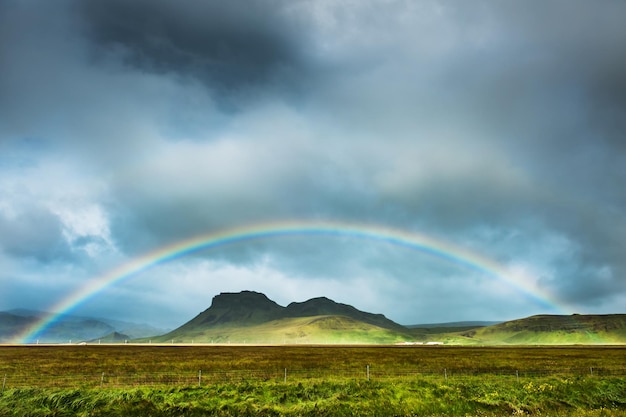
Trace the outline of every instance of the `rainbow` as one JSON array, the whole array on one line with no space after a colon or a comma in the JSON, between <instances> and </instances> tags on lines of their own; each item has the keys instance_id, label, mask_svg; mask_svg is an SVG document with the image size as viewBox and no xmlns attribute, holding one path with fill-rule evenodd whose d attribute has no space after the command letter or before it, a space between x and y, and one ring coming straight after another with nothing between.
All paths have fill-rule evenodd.
<instances>
[{"instance_id":1,"label":"rainbow","mask_svg":"<svg viewBox=\"0 0 626 417\"><path fill-rule=\"evenodd\" d=\"M15 343L32 343L53 324L66 314L95 296L104 289L158 265L163 264L196 252L209 250L223 246L263 239L277 238L291 236L323 236L356 238L382 242L422 252L479 272L495 280L503 282L532 299L543 307L559 313L565 311L555 298L535 285L536 280L532 277L519 272L514 272L494 260L448 242L423 234L383 226L323 221L288 221L290 222L266 223L235 228L201 235L162 247L135 258L95 278L51 308L53 313L39 320L13 339Z\"/></svg>"}]
</instances>

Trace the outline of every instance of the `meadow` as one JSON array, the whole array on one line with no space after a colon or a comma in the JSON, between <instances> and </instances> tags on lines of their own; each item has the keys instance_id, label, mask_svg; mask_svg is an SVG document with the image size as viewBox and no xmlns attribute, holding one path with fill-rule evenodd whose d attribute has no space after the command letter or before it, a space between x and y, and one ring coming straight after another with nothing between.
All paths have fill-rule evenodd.
<instances>
[{"instance_id":1,"label":"meadow","mask_svg":"<svg viewBox=\"0 0 626 417\"><path fill-rule=\"evenodd\" d=\"M158 346L0 346L0 377L3 383L0 398L0 416L105 416L304 415L346 415L495 416L499 415L608 416L626 416L626 347L478 347L410 346Z\"/></svg>"}]
</instances>

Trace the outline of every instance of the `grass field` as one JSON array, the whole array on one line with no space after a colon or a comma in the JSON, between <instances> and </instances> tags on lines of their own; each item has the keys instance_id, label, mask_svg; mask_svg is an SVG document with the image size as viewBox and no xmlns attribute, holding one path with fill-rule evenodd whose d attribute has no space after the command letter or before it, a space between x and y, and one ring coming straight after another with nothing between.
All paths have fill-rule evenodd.
<instances>
[{"instance_id":1,"label":"grass field","mask_svg":"<svg viewBox=\"0 0 626 417\"><path fill-rule=\"evenodd\" d=\"M95 416L320 415L423 415L476 416L481 415L626 416L626 347L492 347L296 346L123 346L42 346L0 347L0 375L3 385L0 397L0 416Z\"/></svg>"}]
</instances>

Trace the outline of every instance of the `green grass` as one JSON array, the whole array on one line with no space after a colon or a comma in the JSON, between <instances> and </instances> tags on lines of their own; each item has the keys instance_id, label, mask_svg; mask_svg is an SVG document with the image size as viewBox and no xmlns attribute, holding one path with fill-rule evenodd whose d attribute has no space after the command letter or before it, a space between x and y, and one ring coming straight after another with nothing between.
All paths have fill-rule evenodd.
<instances>
[{"instance_id":1,"label":"green grass","mask_svg":"<svg viewBox=\"0 0 626 417\"><path fill-rule=\"evenodd\" d=\"M31 376L45 385L48 377L75 375L127 374L148 373L195 373L199 370L210 371L229 371L252 370L265 371L311 369L322 370L363 369L369 364L373 373L383 374L398 370L417 373L442 373L445 368L449 374L505 373L510 375L518 371L522 374L588 374L593 367L599 373L616 369L623 375L626 371L626 346L593 347L589 346L543 347L534 346L508 347L388 346L297 346L293 345L277 346L184 346L180 345L152 346L111 345L107 346L58 346L0 346L0 377L6 375L11 382L14 375Z\"/></svg>"},{"instance_id":2,"label":"green grass","mask_svg":"<svg viewBox=\"0 0 626 417\"><path fill-rule=\"evenodd\" d=\"M354 380L344 381L310 381L287 383L245 383L214 384L204 387L101 389L72 389L58 390L37 388L8 390L0 394L0 416L187 416L243 416L247 415L290 416L488 416L515 415L570 416L626 416L626 381L622 378L542 378L524 382L503 378L468 377L452 381L426 379L377 381Z\"/></svg>"},{"instance_id":3,"label":"green grass","mask_svg":"<svg viewBox=\"0 0 626 417\"><path fill-rule=\"evenodd\" d=\"M6 378L6 386L0 394L0 416L223 416L246 415L291 416L491 416L514 415L569 416L626 416L626 347L486 347L304 346L122 346L42 346L0 347L0 379ZM198 386L198 370L203 370L201 386ZM370 365L370 380L366 379L365 366ZM284 383L284 368L289 370Z\"/></svg>"}]
</instances>

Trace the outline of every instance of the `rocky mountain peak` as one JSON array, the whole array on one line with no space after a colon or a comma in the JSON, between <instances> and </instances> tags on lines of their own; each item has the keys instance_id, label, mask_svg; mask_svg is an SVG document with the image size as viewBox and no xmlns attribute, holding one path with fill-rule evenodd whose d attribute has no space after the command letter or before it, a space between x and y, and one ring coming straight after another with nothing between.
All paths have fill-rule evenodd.
<instances>
[{"instance_id":1,"label":"rocky mountain peak","mask_svg":"<svg viewBox=\"0 0 626 417\"><path fill-rule=\"evenodd\" d=\"M260 309L265 310L281 308L278 304L271 300L264 294L252 291L242 291L238 293L221 293L213 298L210 309Z\"/></svg>"}]
</instances>

